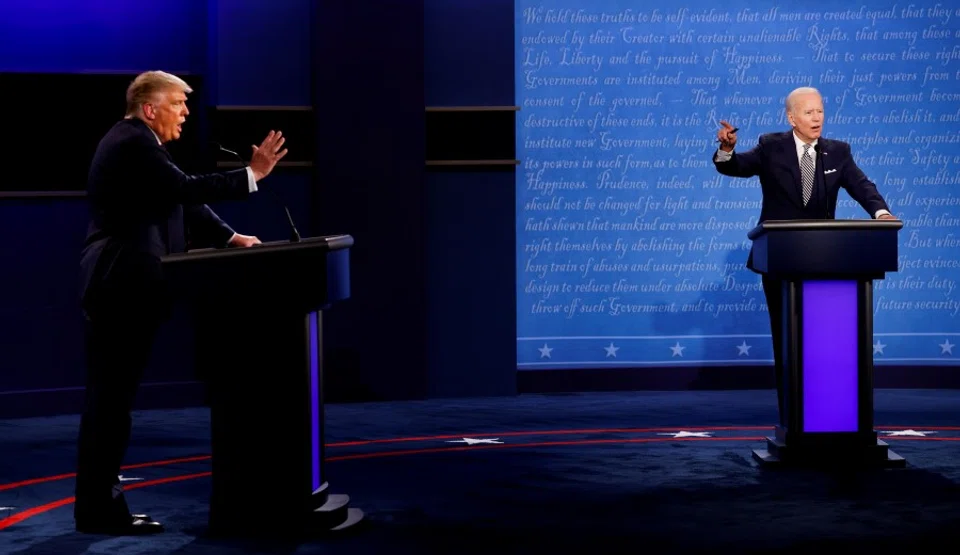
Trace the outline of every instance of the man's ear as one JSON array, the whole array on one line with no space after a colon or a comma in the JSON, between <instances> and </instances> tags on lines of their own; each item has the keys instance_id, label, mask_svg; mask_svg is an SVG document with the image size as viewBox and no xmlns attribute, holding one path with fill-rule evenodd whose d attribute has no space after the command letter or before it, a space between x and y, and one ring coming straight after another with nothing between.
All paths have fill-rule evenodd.
<instances>
[{"instance_id":1,"label":"man's ear","mask_svg":"<svg viewBox=\"0 0 960 555\"><path fill-rule=\"evenodd\" d=\"M156 113L152 104L146 103L141 106L141 110L143 114L146 119L151 120L156 117Z\"/></svg>"}]
</instances>

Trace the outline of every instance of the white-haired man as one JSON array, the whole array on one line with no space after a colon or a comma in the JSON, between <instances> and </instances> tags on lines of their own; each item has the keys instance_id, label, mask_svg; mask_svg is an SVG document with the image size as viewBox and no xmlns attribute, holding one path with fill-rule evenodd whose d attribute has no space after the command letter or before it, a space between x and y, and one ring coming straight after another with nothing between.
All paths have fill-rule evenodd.
<instances>
[{"instance_id":1,"label":"white-haired man","mask_svg":"<svg viewBox=\"0 0 960 555\"><path fill-rule=\"evenodd\" d=\"M737 141L735 129L726 121L721 121L722 128L716 133L721 147L712 155L717 172L731 177L750 178L758 175L762 192L762 203L759 220L834 219L840 188L844 189L874 219L895 219L877 188L854 162L849 143L821 137L825 117L822 97L816 88L802 87L794 90L787 96L785 104L786 117L792 130L761 135L755 148L742 153L733 152ZM764 275L762 281L771 323L780 422L785 424L783 380L782 282ZM824 172L816 171L818 149ZM754 271L752 250L747 261L747 267Z\"/></svg>"},{"instance_id":2,"label":"white-haired man","mask_svg":"<svg viewBox=\"0 0 960 555\"><path fill-rule=\"evenodd\" d=\"M247 198L286 154L282 133L271 131L253 153L247 168L204 175L187 175L178 168L163 145L179 138L189 110L185 101L192 88L180 78L160 70L139 74L128 87L126 115L103 136L93 157L88 176L89 226L81 257L81 300L86 326L87 371L86 400L80 428L74 517L78 531L119 535L157 533L164 527L147 515L131 514L119 483L120 466L129 442L132 404L149 356L156 331L167 315L168 301L164 288L160 256L186 250L188 233L191 241L216 246L248 247L260 242L256 237L236 233L207 206L208 202Z\"/></svg>"}]
</instances>

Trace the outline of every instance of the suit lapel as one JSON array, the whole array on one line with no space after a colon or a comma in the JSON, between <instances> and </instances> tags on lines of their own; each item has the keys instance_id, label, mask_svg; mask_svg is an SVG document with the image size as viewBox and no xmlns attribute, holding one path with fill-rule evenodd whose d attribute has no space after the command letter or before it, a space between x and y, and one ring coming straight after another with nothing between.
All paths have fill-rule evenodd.
<instances>
[{"instance_id":1,"label":"suit lapel","mask_svg":"<svg viewBox=\"0 0 960 555\"><path fill-rule=\"evenodd\" d=\"M828 199L828 190L826 184L826 176L824 172L827 168L828 154L828 143L822 136L818 141L820 148L819 156L816 160L815 183L815 192L820 200Z\"/></svg>"}]
</instances>

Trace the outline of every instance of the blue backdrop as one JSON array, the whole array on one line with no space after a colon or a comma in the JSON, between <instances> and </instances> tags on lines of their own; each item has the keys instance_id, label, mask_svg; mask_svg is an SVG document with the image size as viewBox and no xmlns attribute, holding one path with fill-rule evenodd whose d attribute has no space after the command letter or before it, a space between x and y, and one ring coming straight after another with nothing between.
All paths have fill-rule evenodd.
<instances>
[{"instance_id":1,"label":"blue backdrop","mask_svg":"<svg viewBox=\"0 0 960 555\"><path fill-rule=\"evenodd\" d=\"M191 73L201 71L206 63L207 0L165 0L161 8L144 12L143 4L121 0L80 1L34 0L29 2L3 2L3 16L0 20L0 68L4 71L31 72L131 72L163 65L162 69L177 73Z\"/></svg>"},{"instance_id":2,"label":"blue backdrop","mask_svg":"<svg viewBox=\"0 0 960 555\"><path fill-rule=\"evenodd\" d=\"M741 365L773 363L768 316L758 276L744 267L750 245L746 234L757 222L761 197L758 181L721 177L711 164L720 119L740 128L738 150L751 149L760 134L788 129L783 110L786 93L799 86L816 86L823 94L826 112L824 136L850 142L857 161L905 224L900 243L900 271L875 284L875 360L877 364L955 364L960 352L960 297L957 293L960 258L960 140L960 8L935 0L863 2L848 8L835 1L761 7L757 2L688 0L653 8L633 2L609 0L517 0L515 7L517 143L522 170L517 172L517 229L518 367L525 369L660 365ZM837 218L870 217L842 192Z\"/></svg>"}]
</instances>

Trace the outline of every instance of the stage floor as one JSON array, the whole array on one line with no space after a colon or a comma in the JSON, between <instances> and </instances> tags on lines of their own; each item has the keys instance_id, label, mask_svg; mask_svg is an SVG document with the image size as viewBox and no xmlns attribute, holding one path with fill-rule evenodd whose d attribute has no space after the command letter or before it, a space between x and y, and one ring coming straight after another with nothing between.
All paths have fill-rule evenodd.
<instances>
[{"instance_id":1,"label":"stage floor","mask_svg":"<svg viewBox=\"0 0 960 555\"><path fill-rule=\"evenodd\" d=\"M773 391L748 391L595 393L333 405L327 406L327 475L332 493L346 493L366 515L364 524L344 535L302 544L214 540L205 536L210 477L208 411L202 408L137 412L123 480L131 507L165 522L167 533L149 538L113 538L75 533L72 520L73 477L78 416L0 420L0 553L51 554L113 553L117 554L366 553L573 553L589 548L603 553L716 550L740 553L792 547L799 551L823 546L916 549L955 538L960 515L960 390L878 390L875 395L877 431L907 463L907 468L850 475L759 468L750 455L771 432L777 409ZM249 511L270 512L270 507L250 506Z\"/></svg>"}]
</instances>

